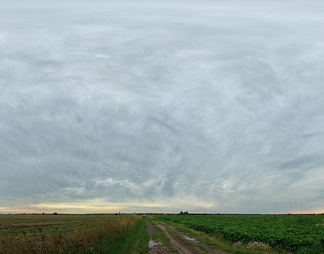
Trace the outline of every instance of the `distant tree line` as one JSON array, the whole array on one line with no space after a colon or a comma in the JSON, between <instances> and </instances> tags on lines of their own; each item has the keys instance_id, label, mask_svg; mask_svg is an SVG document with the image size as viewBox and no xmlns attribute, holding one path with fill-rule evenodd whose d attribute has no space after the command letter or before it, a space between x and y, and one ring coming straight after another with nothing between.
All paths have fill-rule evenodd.
<instances>
[{"instance_id":1,"label":"distant tree line","mask_svg":"<svg viewBox=\"0 0 324 254\"><path fill-rule=\"evenodd\" d=\"M188 211L183 212L182 210L180 213L180 215L188 215L189 214Z\"/></svg>"}]
</instances>

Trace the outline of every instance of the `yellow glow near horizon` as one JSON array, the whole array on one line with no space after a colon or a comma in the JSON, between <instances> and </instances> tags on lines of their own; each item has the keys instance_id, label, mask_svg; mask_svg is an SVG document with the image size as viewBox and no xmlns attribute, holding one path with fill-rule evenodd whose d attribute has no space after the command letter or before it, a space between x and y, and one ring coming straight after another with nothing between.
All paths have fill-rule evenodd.
<instances>
[{"instance_id":1,"label":"yellow glow near horizon","mask_svg":"<svg viewBox=\"0 0 324 254\"><path fill-rule=\"evenodd\" d=\"M76 203L43 203L31 205L31 207L33 207L37 209L47 209L45 210L52 209L68 209L68 210L72 209L76 209L88 211L93 211L100 210L111 211L113 212L118 211L122 209L143 208L147 208L168 207L167 205L157 204L151 204L147 203L143 204L125 204L125 205L105 203L95 202L88 202L90 203L84 202L78 202Z\"/></svg>"},{"instance_id":2,"label":"yellow glow near horizon","mask_svg":"<svg viewBox=\"0 0 324 254\"><path fill-rule=\"evenodd\" d=\"M317 214L324 213L324 209L313 209L309 210L296 210L290 213L295 214Z\"/></svg>"},{"instance_id":3,"label":"yellow glow near horizon","mask_svg":"<svg viewBox=\"0 0 324 254\"><path fill-rule=\"evenodd\" d=\"M52 203L48 204L45 203L41 204L32 205L30 206L38 210L56 210L75 210L94 211L100 211L104 210L110 212L126 208L124 207L126 206L121 206L101 205L86 204L78 203Z\"/></svg>"},{"instance_id":4,"label":"yellow glow near horizon","mask_svg":"<svg viewBox=\"0 0 324 254\"><path fill-rule=\"evenodd\" d=\"M59 202L41 203L25 205L7 206L0 207L0 212L5 213L43 213L41 212L50 213L54 212L65 213L106 213L127 212L133 212L150 211L155 208L169 208L169 205L152 203L131 203L115 204L106 202L101 200L96 199L94 200L81 201L73 202Z\"/></svg>"},{"instance_id":5,"label":"yellow glow near horizon","mask_svg":"<svg viewBox=\"0 0 324 254\"><path fill-rule=\"evenodd\" d=\"M123 212L127 213L142 212L179 212L177 207L182 205L175 201L176 205L170 202L152 203L111 203L101 199L92 199L83 201L80 200L71 202L52 202L28 204L21 204L8 206L0 206L0 213L51 213L55 212L62 213L75 213L79 214L90 213L112 213ZM281 210L269 212L267 213L271 214L317 214L324 213L324 208L319 207L314 209L296 210ZM209 213L215 207L210 204L206 203L206 204L201 203L199 206L201 208L196 210L201 210L201 214L205 212L204 209L207 209ZM191 210L189 206L187 210Z\"/></svg>"}]
</instances>

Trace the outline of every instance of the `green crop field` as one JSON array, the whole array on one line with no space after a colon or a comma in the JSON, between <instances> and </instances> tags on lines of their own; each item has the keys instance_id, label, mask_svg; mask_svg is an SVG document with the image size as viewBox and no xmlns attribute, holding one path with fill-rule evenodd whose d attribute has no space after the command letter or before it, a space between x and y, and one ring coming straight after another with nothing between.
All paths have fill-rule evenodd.
<instances>
[{"instance_id":1,"label":"green crop field","mask_svg":"<svg viewBox=\"0 0 324 254\"><path fill-rule=\"evenodd\" d=\"M298 253L310 254L313 253L324 253L324 215L166 215L157 217L157 219L180 224L193 229L204 232L210 235L217 235L236 244L240 244L245 245L253 243L258 243L267 245L274 249Z\"/></svg>"},{"instance_id":2,"label":"green crop field","mask_svg":"<svg viewBox=\"0 0 324 254\"><path fill-rule=\"evenodd\" d=\"M145 223L136 216L91 215L0 215L0 254L17 254L68 253L147 253L147 248L148 236L145 230Z\"/></svg>"}]
</instances>

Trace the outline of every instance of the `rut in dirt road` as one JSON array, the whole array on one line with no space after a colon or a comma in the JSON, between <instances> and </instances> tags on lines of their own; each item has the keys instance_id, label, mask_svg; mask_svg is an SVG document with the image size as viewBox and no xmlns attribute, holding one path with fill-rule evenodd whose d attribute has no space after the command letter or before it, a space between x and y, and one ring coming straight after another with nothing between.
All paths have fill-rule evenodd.
<instances>
[{"instance_id":1,"label":"rut in dirt road","mask_svg":"<svg viewBox=\"0 0 324 254\"><path fill-rule=\"evenodd\" d=\"M152 240L152 234L154 234L156 230L155 229L150 222L151 221L146 221L146 226L148 234L149 232L150 239L148 244L150 249L149 254L168 254L170 253L167 248L160 243L157 243Z\"/></svg>"},{"instance_id":2,"label":"rut in dirt road","mask_svg":"<svg viewBox=\"0 0 324 254\"><path fill-rule=\"evenodd\" d=\"M174 238L166 229L163 225L158 224L158 227L162 229L165 234L169 239L171 244L180 252L178 253L187 254L199 254L199 252L193 251L185 246Z\"/></svg>"}]
</instances>

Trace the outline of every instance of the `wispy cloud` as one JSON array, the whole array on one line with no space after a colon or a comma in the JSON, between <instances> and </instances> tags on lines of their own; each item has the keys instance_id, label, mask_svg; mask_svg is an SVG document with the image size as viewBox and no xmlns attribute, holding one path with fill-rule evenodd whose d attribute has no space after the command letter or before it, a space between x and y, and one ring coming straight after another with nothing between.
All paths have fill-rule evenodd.
<instances>
[{"instance_id":1,"label":"wispy cloud","mask_svg":"<svg viewBox=\"0 0 324 254\"><path fill-rule=\"evenodd\" d=\"M253 212L310 211L324 209L322 180L324 141L324 102L322 98L324 93L324 30L324 4L319 1L275 1L204 1L200 2L142 1L107 2L101 1L66 2L33 1L26 3L7 1L0 5L0 195L1 211L56 209L75 212L147 209L153 211L169 211L190 210L198 212Z\"/></svg>"}]
</instances>

